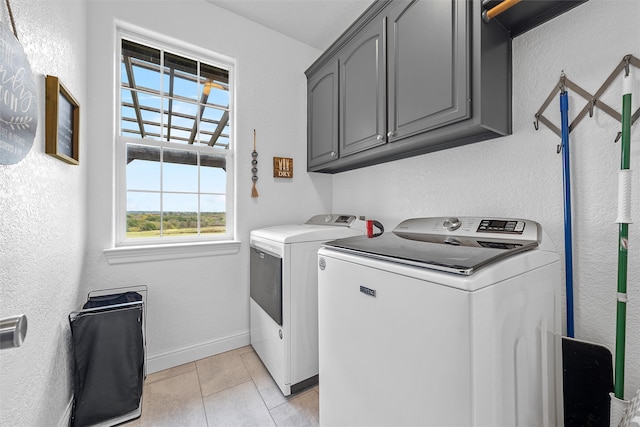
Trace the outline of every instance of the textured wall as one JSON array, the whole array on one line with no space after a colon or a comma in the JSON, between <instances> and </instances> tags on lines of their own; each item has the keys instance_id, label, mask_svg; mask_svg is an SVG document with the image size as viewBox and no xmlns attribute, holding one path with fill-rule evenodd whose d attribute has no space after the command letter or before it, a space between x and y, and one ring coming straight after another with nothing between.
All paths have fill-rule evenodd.
<instances>
[{"instance_id":1,"label":"textured wall","mask_svg":"<svg viewBox=\"0 0 640 427\"><path fill-rule=\"evenodd\" d=\"M24 313L28 318L28 330L25 342L20 348L0 351L0 426L32 426L57 425L70 400L70 373L68 313L78 307L78 290L84 253L86 214L86 150L88 141L85 123L85 4L77 1L43 1L11 0L19 39L29 59L38 90L39 113L37 134L31 151L20 163L13 165L0 165L0 317ZM80 166L69 165L44 153L45 106L44 79L45 74L57 75L81 105L80 144ZM0 9L3 22L9 22L4 5Z\"/></svg>"},{"instance_id":2,"label":"textured wall","mask_svg":"<svg viewBox=\"0 0 640 427\"><path fill-rule=\"evenodd\" d=\"M543 125L538 132L533 128L534 115L558 81L562 69L572 81L593 94L597 90L626 53L640 58L640 30L636 22L640 14L640 2L593 0L513 40L513 135L503 138L335 175L333 183L335 209L379 218L390 230L400 221L414 216L463 215L522 217L538 220L549 233L559 251L563 252L563 194L561 155L556 154L556 146L561 140ZM620 166L620 145L612 143L621 126L601 111L596 111L594 117L584 119L571 134L575 304L575 331L578 338L603 344L613 350L615 338L615 306L617 255L617 172ZM633 138L631 160L634 169L632 211L636 224L630 226L629 275L628 284L631 297L628 308L626 391L631 396L640 384L640 230L640 126L637 122L632 131ZM621 111L621 78L604 95L602 100ZM586 103L577 95L569 93L570 121ZM559 126L559 106L556 98L544 114ZM640 70L636 70L634 112L640 104Z\"/></svg>"},{"instance_id":3,"label":"textured wall","mask_svg":"<svg viewBox=\"0 0 640 427\"><path fill-rule=\"evenodd\" d=\"M250 230L273 224L302 222L315 213L329 211L331 178L327 176L311 176L305 173L306 143L306 81L303 71L320 54L317 50L267 29L202 0L179 1L153 2L153 13L149 13L149 1L88 2L89 84L91 95L89 102L89 119L92 129L92 142L88 151L89 177L88 211L91 222L83 281L89 289L144 284L149 286L147 320L149 366L153 370L163 366L157 358L195 354L229 337L240 336L247 342L249 325L248 244ZM236 106L237 178L237 237L242 243L239 254L168 261L118 265L109 265L102 251L112 247L113 234L114 126L114 71L119 60L114 54L115 20L117 20L236 59L237 102ZM293 157L295 167L293 180L273 179L272 174L272 156ZM257 147L259 154L259 199L251 199L251 152L253 148L253 129L257 130Z\"/></svg>"}]
</instances>

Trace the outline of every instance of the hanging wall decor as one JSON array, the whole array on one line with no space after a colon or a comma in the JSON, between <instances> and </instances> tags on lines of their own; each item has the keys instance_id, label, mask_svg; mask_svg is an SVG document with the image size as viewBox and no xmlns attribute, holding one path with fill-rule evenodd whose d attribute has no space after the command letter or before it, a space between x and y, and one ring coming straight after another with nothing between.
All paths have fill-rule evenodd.
<instances>
[{"instance_id":1,"label":"hanging wall decor","mask_svg":"<svg viewBox=\"0 0 640 427\"><path fill-rule=\"evenodd\" d=\"M70 164L78 165L79 161L79 120L80 108L78 103L57 77L46 75L46 117L45 121L46 141L45 152Z\"/></svg>"},{"instance_id":2,"label":"hanging wall decor","mask_svg":"<svg viewBox=\"0 0 640 427\"><path fill-rule=\"evenodd\" d=\"M10 165L20 162L30 151L35 137L38 118L38 104L36 84L26 55L15 34L15 24L12 31L5 23L0 22L0 84L0 164ZM9 12L13 25L13 18L9 8Z\"/></svg>"},{"instance_id":3,"label":"hanging wall decor","mask_svg":"<svg viewBox=\"0 0 640 427\"><path fill-rule=\"evenodd\" d=\"M258 179L257 173L258 171L257 166L258 162L257 158L258 154L256 150L256 133L255 128L253 132L254 134L254 141L251 165L252 163L252 180L253 184L252 188L251 197L256 198L259 196L256 186Z\"/></svg>"}]
</instances>

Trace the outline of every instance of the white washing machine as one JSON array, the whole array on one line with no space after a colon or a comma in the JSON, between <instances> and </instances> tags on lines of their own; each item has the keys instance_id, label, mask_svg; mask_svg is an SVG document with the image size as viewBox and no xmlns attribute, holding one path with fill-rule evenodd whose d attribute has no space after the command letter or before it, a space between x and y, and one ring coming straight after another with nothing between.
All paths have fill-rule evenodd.
<instances>
[{"instance_id":1,"label":"white washing machine","mask_svg":"<svg viewBox=\"0 0 640 427\"><path fill-rule=\"evenodd\" d=\"M320 424L326 426L506 426L555 426L563 424L560 298L561 280L559 257L551 241L538 223L527 219L461 218L419 218L403 221L393 231L376 238L356 237L329 242L318 252L319 328Z\"/></svg>"},{"instance_id":2,"label":"white washing machine","mask_svg":"<svg viewBox=\"0 0 640 427\"><path fill-rule=\"evenodd\" d=\"M323 243L329 240L364 234L364 223L352 215L327 214L314 216L304 224L276 226L252 231L250 235L250 312L251 344L285 396L314 384L318 382L318 343L317 264L317 252Z\"/></svg>"}]
</instances>

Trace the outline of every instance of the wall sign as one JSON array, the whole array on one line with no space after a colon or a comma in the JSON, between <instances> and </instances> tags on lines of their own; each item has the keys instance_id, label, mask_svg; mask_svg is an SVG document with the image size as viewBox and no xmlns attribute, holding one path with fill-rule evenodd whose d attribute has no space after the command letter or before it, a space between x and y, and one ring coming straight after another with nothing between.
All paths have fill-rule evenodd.
<instances>
[{"instance_id":1,"label":"wall sign","mask_svg":"<svg viewBox=\"0 0 640 427\"><path fill-rule=\"evenodd\" d=\"M38 117L38 108L37 91L33 75L26 55L20 44L9 27L0 21L0 164L15 164L21 161L28 153L32 147L36 132Z\"/></svg>"},{"instance_id":2,"label":"wall sign","mask_svg":"<svg viewBox=\"0 0 640 427\"><path fill-rule=\"evenodd\" d=\"M293 158L273 157L273 168L274 172L273 176L279 178L293 178Z\"/></svg>"},{"instance_id":3,"label":"wall sign","mask_svg":"<svg viewBox=\"0 0 640 427\"><path fill-rule=\"evenodd\" d=\"M79 120L80 108L78 103L57 77L46 75L46 143L45 152L68 163L77 165L79 162Z\"/></svg>"}]
</instances>

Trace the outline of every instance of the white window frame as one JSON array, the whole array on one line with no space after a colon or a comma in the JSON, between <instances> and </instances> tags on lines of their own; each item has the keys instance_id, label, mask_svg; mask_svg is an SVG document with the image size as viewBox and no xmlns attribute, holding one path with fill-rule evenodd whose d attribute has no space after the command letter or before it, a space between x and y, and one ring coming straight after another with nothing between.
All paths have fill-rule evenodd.
<instances>
[{"instance_id":1,"label":"white window frame","mask_svg":"<svg viewBox=\"0 0 640 427\"><path fill-rule=\"evenodd\" d=\"M231 58L150 32L117 24L116 29L116 60L115 85L116 89L115 103L116 110L115 143L115 231L114 248L104 251L110 263L145 261L161 259L212 255L218 253L223 254L238 253L240 242L236 241L235 212L236 203L235 186L235 61ZM142 140L138 138L123 136L121 132L121 99L122 93L121 58L122 42L123 38L128 40L192 59L227 70L229 74L229 145L227 149L192 146L164 141L157 141L159 147L206 152L226 156L226 230L224 234L207 234L183 237L126 238L127 221L126 217L127 205L126 171L127 143L140 144Z\"/></svg>"}]
</instances>

